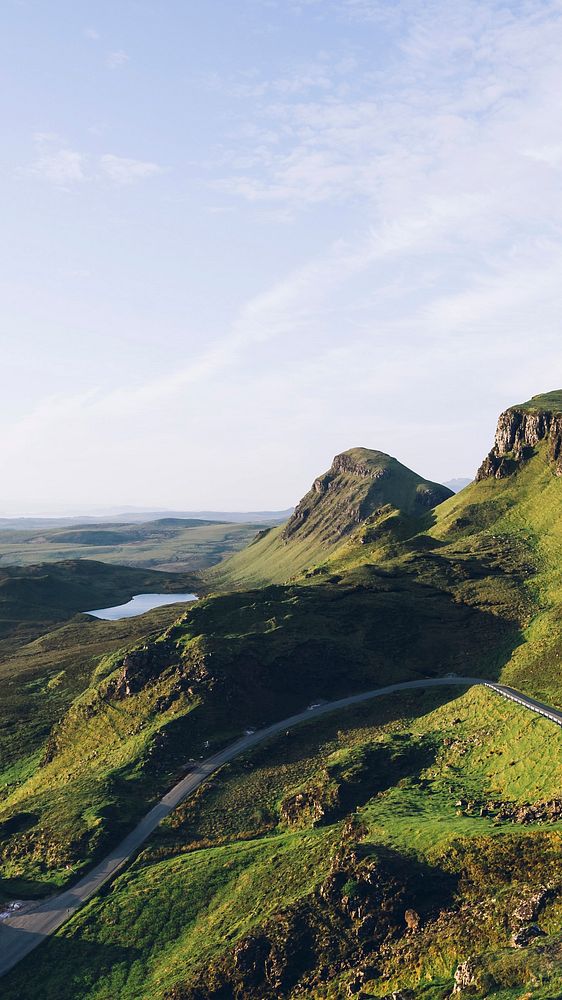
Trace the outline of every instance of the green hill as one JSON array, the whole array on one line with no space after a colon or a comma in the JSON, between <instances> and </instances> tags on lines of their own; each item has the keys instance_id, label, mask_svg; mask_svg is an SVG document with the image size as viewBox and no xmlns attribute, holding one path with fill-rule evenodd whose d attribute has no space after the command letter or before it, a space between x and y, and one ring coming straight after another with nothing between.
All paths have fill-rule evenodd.
<instances>
[{"instance_id":1,"label":"green hill","mask_svg":"<svg viewBox=\"0 0 562 1000\"><path fill-rule=\"evenodd\" d=\"M317 478L285 524L261 533L249 548L242 551L209 572L206 579L214 589L259 585L268 582L282 583L315 566L352 535L360 525L372 518L387 516L391 512L398 512L406 517L419 518L427 515L430 510L453 494L448 488L424 479L385 453L364 448L354 448L336 456L329 471Z\"/></svg>"},{"instance_id":2,"label":"green hill","mask_svg":"<svg viewBox=\"0 0 562 1000\"><path fill-rule=\"evenodd\" d=\"M202 520L170 517L141 523L89 523L53 527L47 520L42 526L35 525L0 529L0 567L73 560L83 558L116 565L168 571L198 572L209 567L249 544L258 529L264 527L264 523L227 523L216 520Z\"/></svg>"},{"instance_id":3,"label":"green hill","mask_svg":"<svg viewBox=\"0 0 562 1000\"><path fill-rule=\"evenodd\" d=\"M460 697L454 690L396 698L312 725L228 767L169 819L132 871L122 876L104 898L94 901L29 962L35 984L29 997L200 1000L208 997L337 999L360 992L369 997L389 997L394 990L411 990L416 1000L438 1000L451 994L455 969L469 959L472 979L461 995L516 1000L528 985L531 998L550 1000L559 996L562 943L562 825L560 732L555 726L475 688ZM494 443L473 484L437 505L430 485L379 452L347 452L304 498L291 519L230 560L228 573L214 579L226 592L205 597L168 628L99 660L84 689L67 708L22 780L6 788L0 811L3 876L47 887L63 883L114 842L180 772L188 756L199 757L238 735L245 726L257 726L315 701L401 679L457 673L505 680L545 701L562 706L562 476L559 469L559 417L551 393L501 414ZM514 948L513 936L536 926L537 943ZM23 970L6 980L6 997L20 996ZM242 590L245 579L263 584Z\"/></svg>"},{"instance_id":4,"label":"green hill","mask_svg":"<svg viewBox=\"0 0 562 1000\"><path fill-rule=\"evenodd\" d=\"M127 601L136 593L159 591L181 592L182 588L191 587L194 580L193 576L166 573L130 567L112 566L92 560L80 559L54 563L4 567L0 569L0 651L13 649L12 636L29 638L42 633L55 623L63 622L79 612L98 607L110 607Z\"/></svg>"}]
</instances>

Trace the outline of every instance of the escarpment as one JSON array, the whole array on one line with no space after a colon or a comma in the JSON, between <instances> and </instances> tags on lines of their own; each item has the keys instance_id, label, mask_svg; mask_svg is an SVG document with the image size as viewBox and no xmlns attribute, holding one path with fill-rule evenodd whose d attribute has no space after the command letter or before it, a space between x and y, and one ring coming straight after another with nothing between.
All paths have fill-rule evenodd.
<instances>
[{"instance_id":1,"label":"escarpment","mask_svg":"<svg viewBox=\"0 0 562 1000\"><path fill-rule=\"evenodd\" d=\"M541 442L546 443L548 461L555 475L562 476L562 391L557 404L557 393L534 397L529 403L511 407L502 413L499 418L493 447L478 470L476 481L491 478L502 479L512 474L530 457Z\"/></svg>"},{"instance_id":2,"label":"escarpment","mask_svg":"<svg viewBox=\"0 0 562 1000\"><path fill-rule=\"evenodd\" d=\"M335 543L376 512L388 504L406 514L422 514L436 506L453 494L447 487L425 480L390 456L382 452L363 448L355 448L336 456L329 470L315 480L311 488L297 506L282 533L282 539L287 542L319 533L325 542Z\"/></svg>"}]
</instances>

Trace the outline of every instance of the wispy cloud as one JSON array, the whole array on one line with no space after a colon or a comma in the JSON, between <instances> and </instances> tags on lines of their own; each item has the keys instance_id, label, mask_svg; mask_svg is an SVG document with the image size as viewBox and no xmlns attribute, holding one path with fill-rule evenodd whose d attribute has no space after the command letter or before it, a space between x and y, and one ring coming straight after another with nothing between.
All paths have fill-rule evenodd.
<instances>
[{"instance_id":1,"label":"wispy cloud","mask_svg":"<svg viewBox=\"0 0 562 1000\"><path fill-rule=\"evenodd\" d=\"M103 154L99 162L101 172L112 181L119 184L129 184L135 181L150 178L162 172L162 167L156 163L117 156L113 154Z\"/></svg>"},{"instance_id":2,"label":"wispy cloud","mask_svg":"<svg viewBox=\"0 0 562 1000\"><path fill-rule=\"evenodd\" d=\"M123 49L108 52L106 60L108 67L112 69L116 69L125 66L130 60L130 56Z\"/></svg>"},{"instance_id":3,"label":"wispy cloud","mask_svg":"<svg viewBox=\"0 0 562 1000\"><path fill-rule=\"evenodd\" d=\"M57 149L42 149L29 171L34 175L61 187L66 187L84 181L87 176L87 159L81 152L64 147Z\"/></svg>"},{"instance_id":4,"label":"wispy cloud","mask_svg":"<svg viewBox=\"0 0 562 1000\"><path fill-rule=\"evenodd\" d=\"M27 172L34 176L64 188L86 181L94 182L101 179L120 185L127 185L153 177L162 172L162 167L154 162L124 157L109 153L96 156L69 148L57 134L44 132L35 134L34 138L37 148L37 156Z\"/></svg>"},{"instance_id":5,"label":"wispy cloud","mask_svg":"<svg viewBox=\"0 0 562 1000\"><path fill-rule=\"evenodd\" d=\"M152 376L149 364L132 380L129 361L111 370L94 391L41 400L34 411L8 428L0 449L3 464L25 454L30 488L56 452L63 471L69 454L84 456L83 481L95 484L98 469L135 492L146 490L146 467L153 481L169 482L181 465L174 459L186 449L185 469L197 468L197 483L270 482L277 487L267 451L287 457L287 483L295 467L306 468L305 487L324 447L334 451L359 442L389 450L433 477L470 472L484 453L499 399L515 401L561 380L552 373L559 357L562 249L562 161L560 95L562 91L562 9L557 0L468 0L462 2L403 0L284 0L268 4L278 22L300 7L299 19L332 17L356 38L352 51L344 41L327 54L315 51L270 73L242 66L225 77L218 71L201 82L210 106L221 106L218 119L204 119L210 135L216 126L216 158L205 144L199 159L190 146L190 166L206 177L213 194L212 237L241 228L249 246L269 243L255 274L244 274L246 298L226 320L227 307L209 311L205 334L173 316L179 333L169 351L174 361ZM61 187L91 183L123 186L157 177L164 168L144 149L139 158L81 152L59 136L41 136L32 173ZM233 261L209 244L204 248L233 301L241 292L228 286ZM141 344L147 355L160 335L159 316ZM201 240L201 232L186 223L186 237ZM464 432L468 413L478 429ZM273 226L277 217L287 224L282 232ZM175 167L164 179L185 176Z\"/></svg>"}]
</instances>

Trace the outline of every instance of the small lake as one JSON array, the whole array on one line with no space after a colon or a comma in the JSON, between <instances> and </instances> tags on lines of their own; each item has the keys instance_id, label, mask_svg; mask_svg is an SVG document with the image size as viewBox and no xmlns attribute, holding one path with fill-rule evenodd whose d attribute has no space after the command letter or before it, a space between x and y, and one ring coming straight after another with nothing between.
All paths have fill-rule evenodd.
<instances>
[{"instance_id":1,"label":"small lake","mask_svg":"<svg viewBox=\"0 0 562 1000\"><path fill-rule=\"evenodd\" d=\"M83 613L105 620L118 620L139 615L158 607L172 604L192 602L197 599L197 595L192 593L179 593L175 594L165 593L135 595L130 601L125 604L109 608L88 611Z\"/></svg>"}]
</instances>

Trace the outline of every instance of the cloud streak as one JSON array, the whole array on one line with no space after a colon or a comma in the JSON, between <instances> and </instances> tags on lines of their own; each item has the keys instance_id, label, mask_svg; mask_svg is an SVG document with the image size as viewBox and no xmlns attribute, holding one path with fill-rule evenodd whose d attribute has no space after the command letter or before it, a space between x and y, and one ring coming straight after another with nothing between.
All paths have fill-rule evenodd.
<instances>
[{"instance_id":1,"label":"cloud streak","mask_svg":"<svg viewBox=\"0 0 562 1000\"><path fill-rule=\"evenodd\" d=\"M119 185L126 185L154 177L163 172L163 167L154 162L124 157L109 153L96 156L79 151L62 144L60 137L54 134L38 133L35 137L38 153L27 173L62 188L67 188L85 181L95 182L104 179Z\"/></svg>"}]
</instances>

